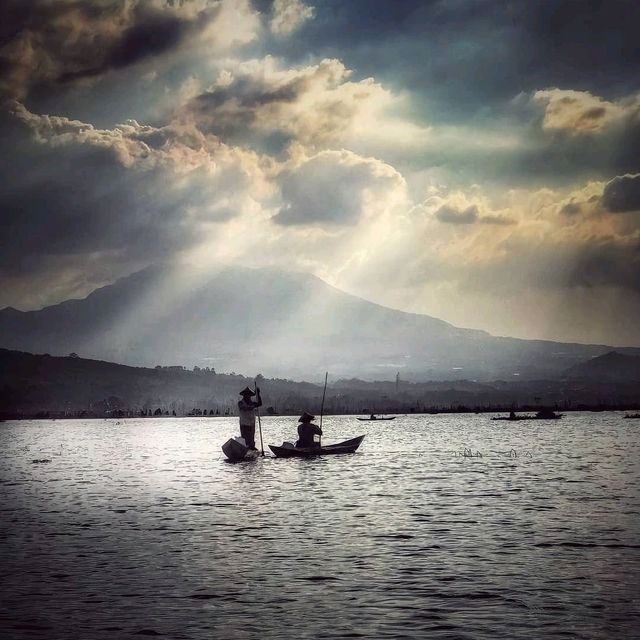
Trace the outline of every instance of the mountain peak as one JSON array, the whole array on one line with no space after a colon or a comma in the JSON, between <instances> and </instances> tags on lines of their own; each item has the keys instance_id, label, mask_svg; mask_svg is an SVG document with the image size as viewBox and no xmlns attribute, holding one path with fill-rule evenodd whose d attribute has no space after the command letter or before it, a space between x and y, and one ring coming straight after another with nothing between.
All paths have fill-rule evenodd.
<instances>
[{"instance_id":1,"label":"mountain peak","mask_svg":"<svg viewBox=\"0 0 640 640\"><path fill-rule=\"evenodd\" d=\"M0 314L0 346L18 350L65 355L74 351L87 357L142 366L173 364L212 366L218 371L230 371L290 378L314 378L318 371L331 371L334 376L379 379L401 373L403 379L494 379L513 375L542 377L563 372L567 367L610 351L610 347L548 343L493 337L481 331L457 328L437 318L394 310L344 292L307 273L282 271L276 268L222 267L213 271L190 266L158 264L126 276L112 284L98 288L82 300L71 300L37 311L25 313L13 310Z\"/></svg>"},{"instance_id":2,"label":"mountain peak","mask_svg":"<svg viewBox=\"0 0 640 640\"><path fill-rule=\"evenodd\" d=\"M604 382L623 382L631 380L640 380L640 356L636 355L621 353L614 350L595 357L587 361L576 365L568 369L566 373L567 377L576 378L595 379Z\"/></svg>"}]
</instances>

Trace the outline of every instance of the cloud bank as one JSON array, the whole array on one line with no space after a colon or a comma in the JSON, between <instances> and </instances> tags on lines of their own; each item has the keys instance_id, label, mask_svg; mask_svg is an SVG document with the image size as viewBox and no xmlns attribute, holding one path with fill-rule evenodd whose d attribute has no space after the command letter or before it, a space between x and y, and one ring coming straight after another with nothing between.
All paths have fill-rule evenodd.
<instances>
[{"instance_id":1,"label":"cloud bank","mask_svg":"<svg viewBox=\"0 0 640 640\"><path fill-rule=\"evenodd\" d=\"M209 0L124 0L100 4L72 0L7 1L0 7L0 78L3 188L0 192L3 232L0 241L0 303L26 308L66 299L157 261L193 262L211 269L225 261L312 271L338 286L388 305L439 316L456 323L511 335L640 344L640 329L627 319L640 311L639 273L640 211L640 88L634 73L634 24L623 3L581 7L578 21L574 3L523 3L507 8L464 3L345 3L333 11L328 3ZM589 51L601 61L598 69L582 64L576 52L584 49L585 28L590 34ZM600 43L617 23L617 49ZM599 312L604 299L612 313Z\"/></svg>"}]
</instances>

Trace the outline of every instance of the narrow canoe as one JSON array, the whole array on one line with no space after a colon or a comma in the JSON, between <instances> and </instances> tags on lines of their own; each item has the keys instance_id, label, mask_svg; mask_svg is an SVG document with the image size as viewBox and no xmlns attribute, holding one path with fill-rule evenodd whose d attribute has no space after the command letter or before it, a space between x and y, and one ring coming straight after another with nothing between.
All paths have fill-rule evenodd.
<instances>
[{"instance_id":1,"label":"narrow canoe","mask_svg":"<svg viewBox=\"0 0 640 640\"><path fill-rule=\"evenodd\" d=\"M269 445L269 447L275 456L280 458L299 457L309 457L321 455L328 455L354 453L359 447L365 436L361 436L335 444L312 448L300 448Z\"/></svg>"},{"instance_id":2,"label":"narrow canoe","mask_svg":"<svg viewBox=\"0 0 640 640\"><path fill-rule=\"evenodd\" d=\"M241 438L232 438L223 444L222 449L223 452L229 461L236 462L251 460L255 460L259 456L259 452L246 446Z\"/></svg>"},{"instance_id":3,"label":"narrow canoe","mask_svg":"<svg viewBox=\"0 0 640 640\"><path fill-rule=\"evenodd\" d=\"M536 416L527 416L505 417L502 416L498 417L492 417L491 420L498 421L512 421L535 420L554 420L561 419L564 414L553 414L555 415Z\"/></svg>"},{"instance_id":4,"label":"narrow canoe","mask_svg":"<svg viewBox=\"0 0 640 640\"><path fill-rule=\"evenodd\" d=\"M369 418L364 418L358 417L357 420L362 421L384 421L393 420L397 417L396 416L392 416L392 417Z\"/></svg>"}]
</instances>

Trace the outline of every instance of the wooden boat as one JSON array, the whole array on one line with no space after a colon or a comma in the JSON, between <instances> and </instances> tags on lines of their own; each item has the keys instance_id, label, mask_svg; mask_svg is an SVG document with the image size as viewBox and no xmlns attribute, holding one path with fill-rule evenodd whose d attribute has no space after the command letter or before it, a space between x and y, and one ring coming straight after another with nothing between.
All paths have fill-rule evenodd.
<instances>
[{"instance_id":1,"label":"wooden boat","mask_svg":"<svg viewBox=\"0 0 640 640\"><path fill-rule=\"evenodd\" d=\"M564 414L558 414L552 411L548 410L541 410L535 415L524 415L522 416L516 415L493 417L490 419L497 421L511 421L534 420L556 420L562 418Z\"/></svg>"},{"instance_id":2,"label":"wooden boat","mask_svg":"<svg viewBox=\"0 0 640 640\"><path fill-rule=\"evenodd\" d=\"M297 448L292 445L282 446L268 445L275 456L279 458L300 457L311 457L321 455L328 455L354 453L358 448L366 435L361 436L335 444L311 448Z\"/></svg>"},{"instance_id":3,"label":"wooden boat","mask_svg":"<svg viewBox=\"0 0 640 640\"><path fill-rule=\"evenodd\" d=\"M229 461L236 462L254 460L258 458L261 452L247 447L243 438L239 437L235 437L230 439L222 445L222 450Z\"/></svg>"},{"instance_id":4,"label":"wooden boat","mask_svg":"<svg viewBox=\"0 0 640 640\"><path fill-rule=\"evenodd\" d=\"M396 416L393 416L389 417L370 417L366 418L358 417L357 420L362 421L384 421L393 420L397 417Z\"/></svg>"}]
</instances>

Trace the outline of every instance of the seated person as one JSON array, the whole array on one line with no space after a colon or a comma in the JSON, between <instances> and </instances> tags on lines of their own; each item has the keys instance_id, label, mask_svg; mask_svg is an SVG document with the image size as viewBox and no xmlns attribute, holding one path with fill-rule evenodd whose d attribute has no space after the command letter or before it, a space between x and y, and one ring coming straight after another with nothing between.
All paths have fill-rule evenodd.
<instances>
[{"instance_id":1,"label":"seated person","mask_svg":"<svg viewBox=\"0 0 640 640\"><path fill-rule=\"evenodd\" d=\"M321 436L322 434L320 427L310 422L316 417L306 412L305 411L299 419L298 434L299 438L295 446L298 448L307 448L320 447L320 441L316 442L314 436L316 435Z\"/></svg>"}]
</instances>

